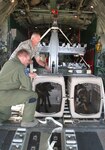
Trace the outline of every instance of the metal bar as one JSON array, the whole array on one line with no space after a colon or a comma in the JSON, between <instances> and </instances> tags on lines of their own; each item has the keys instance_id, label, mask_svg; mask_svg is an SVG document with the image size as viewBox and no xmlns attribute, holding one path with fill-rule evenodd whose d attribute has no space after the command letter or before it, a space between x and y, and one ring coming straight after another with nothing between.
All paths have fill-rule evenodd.
<instances>
[{"instance_id":1,"label":"metal bar","mask_svg":"<svg viewBox=\"0 0 105 150\"><path fill-rule=\"evenodd\" d=\"M40 41L45 37L52 28L50 28L41 36L41 40Z\"/></svg>"},{"instance_id":2,"label":"metal bar","mask_svg":"<svg viewBox=\"0 0 105 150\"><path fill-rule=\"evenodd\" d=\"M40 9L33 9L29 11L31 12L44 13L48 13L50 11L48 10L44 9L46 10L42 9L44 10ZM77 10L59 10L59 14L62 13L73 13L71 14L76 13L77 13ZM96 14L94 12L90 11L81 11L82 14ZM17 9L13 12L17 12L23 10L25 9Z\"/></svg>"}]
</instances>

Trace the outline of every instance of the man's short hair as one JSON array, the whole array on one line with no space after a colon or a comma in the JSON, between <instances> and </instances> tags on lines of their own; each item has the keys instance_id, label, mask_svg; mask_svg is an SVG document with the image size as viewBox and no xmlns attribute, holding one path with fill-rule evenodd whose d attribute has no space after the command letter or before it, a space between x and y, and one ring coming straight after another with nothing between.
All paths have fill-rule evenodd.
<instances>
[{"instance_id":1,"label":"man's short hair","mask_svg":"<svg viewBox=\"0 0 105 150\"><path fill-rule=\"evenodd\" d=\"M16 55L17 56L22 56L20 55L26 56L31 54L26 50L24 49L22 49L18 51Z\"/></svg>"},{"instance_id":2,"label":"man's short hair","mask_svg":"<svg viewBox=\"0 0 105 150\"><path fill-rule=\"evenodd\" d=\"M41 36L40 33L34 32L33 34L32 32L31 39L35 37L36 36Z\"/></svg>"}]
</instances>

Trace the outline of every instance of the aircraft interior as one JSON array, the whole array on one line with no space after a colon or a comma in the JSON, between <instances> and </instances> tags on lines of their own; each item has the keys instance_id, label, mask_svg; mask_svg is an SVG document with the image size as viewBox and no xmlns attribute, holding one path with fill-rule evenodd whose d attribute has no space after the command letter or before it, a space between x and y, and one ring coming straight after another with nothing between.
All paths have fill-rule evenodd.
<instances>
[{"instance_id":1,"label":"aircraft interior","mask_svg":"<svg viewBox=\"0 0 105 150\"><path fill-rule=\"evenodd\" d=\"M38 46L38 49L40 53L41 60L46 62L51 69L51 72L46 71L44 68L39 66L37 62L33 59L33 64L27 67L28 69L38 74L38 78L32 80L32 90L38 93L38 99L36 106L35 117L39 122L35 127L29 128L22 128L20 124L22 119L24 108L24 104L21 104L11 107L11 116L9 120L0 125L0 150L105 150L105 95L104 91L105 85L105 60L105 11L105 0L30 0L0 0L0 70L21 41L22 42L30 38L32 33L36 32L41 34L41 40Z\"/></svg>"}]
</instances>

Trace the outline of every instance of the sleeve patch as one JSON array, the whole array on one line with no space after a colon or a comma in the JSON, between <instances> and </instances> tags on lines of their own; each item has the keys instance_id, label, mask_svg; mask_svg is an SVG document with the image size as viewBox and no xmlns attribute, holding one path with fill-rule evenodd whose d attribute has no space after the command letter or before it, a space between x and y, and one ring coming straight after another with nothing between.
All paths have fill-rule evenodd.
<instances>
[{"instance_id":1,"label":"sleeve patch","mask_svg":"<svg viewBox=\"0 0 105 150\"><path fill-rule=\"evenodd\" d=\"M24 71L25 75L28 76L29 76L30 71L29 68L25 68Z\"/></svg>"}]
</instances>

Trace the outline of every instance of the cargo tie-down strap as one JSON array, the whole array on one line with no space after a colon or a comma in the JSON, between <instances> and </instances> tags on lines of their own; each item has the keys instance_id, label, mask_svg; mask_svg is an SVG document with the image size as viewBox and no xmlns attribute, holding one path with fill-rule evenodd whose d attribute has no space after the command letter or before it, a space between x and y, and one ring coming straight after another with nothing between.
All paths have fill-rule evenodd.
<instances>
[{"instance_id":1,"label":"cargo tie-down strap","mask_svg":"<svg viewBox=\"0 0 105 150\"><path fill-rule=\"evenodd\" d=\"M48 146L47 150L55 150L53 148L56 142L56 141L53 140L50 144L51 137L54 132L61 132L63 127L63 125L59 122L54 119L55 118L50 117L46 117L44 121L40 120L38 121L43 124L47 124L47 121L51 120L51 121L55 122L53 123L59 126L59 127L54 128L51 133L48 139Z\"/></svg>"}]
</instances>

